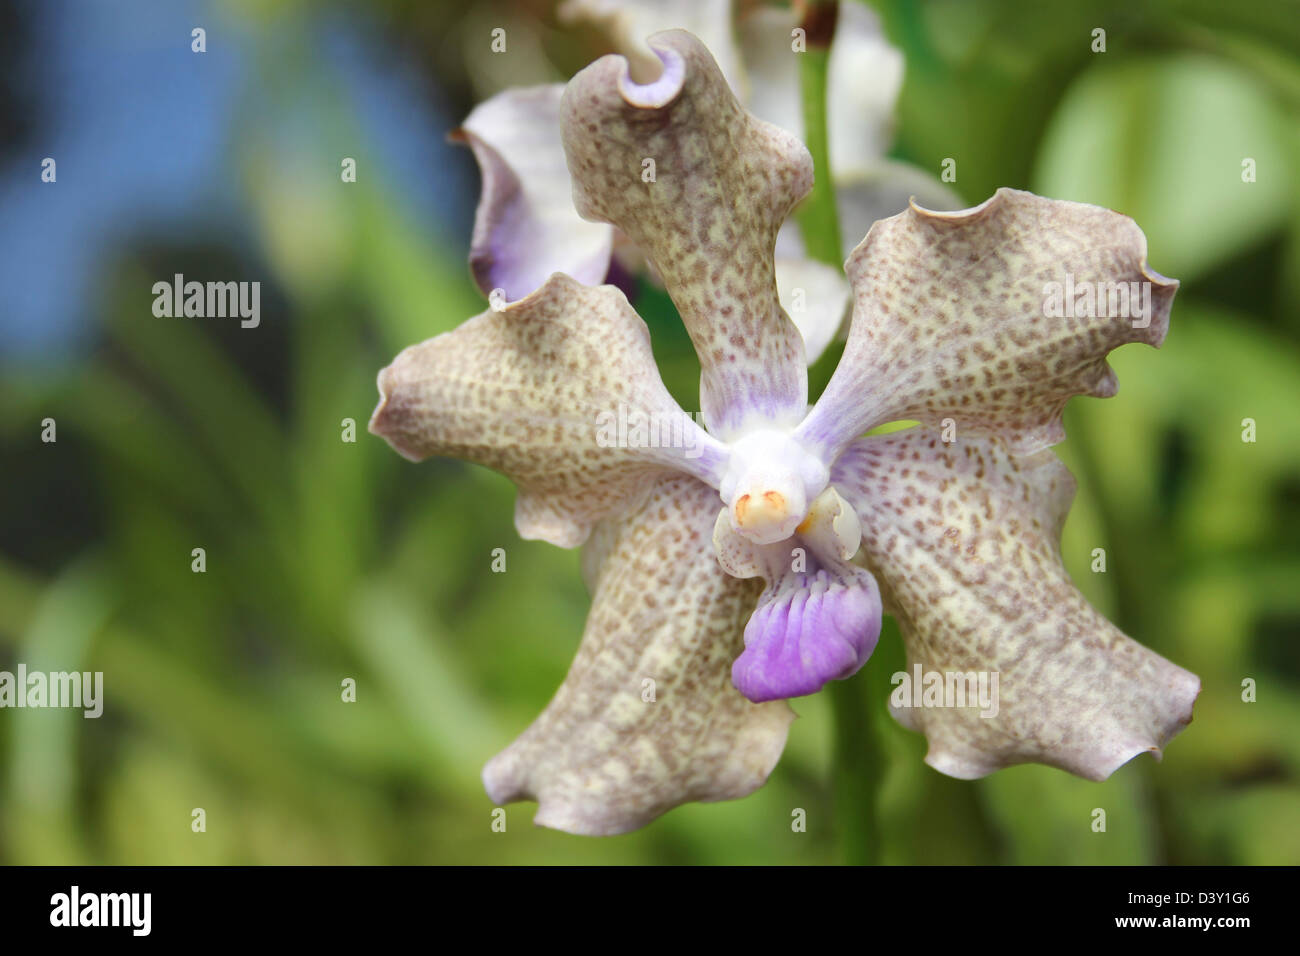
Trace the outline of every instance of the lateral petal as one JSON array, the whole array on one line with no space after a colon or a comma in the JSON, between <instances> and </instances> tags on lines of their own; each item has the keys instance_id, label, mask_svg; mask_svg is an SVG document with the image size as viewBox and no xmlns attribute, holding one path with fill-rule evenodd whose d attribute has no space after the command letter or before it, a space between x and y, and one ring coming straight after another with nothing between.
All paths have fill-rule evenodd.
<instances>
[{"instance_id":1,"label":"lateral petal","mask_svg":"<svg viewBox=\"0 0 1300 956\"><path fill-rule=\"evenodd\" d=\"M892 709L902 724L927 735L929 764L955 778L976 778L1012 764L1039 761L1099 781L1140 752L1161 753L1162 747L1188 723L1201 684L1195 676L1124 635L1091 606L1070 581L1059 554L1060 533L1075 487L1070 473L1049 449L1028 457L1015 456L996 440L967 439L947 445L934 430L919 427L855 441L835 466L833 480L855 504L863 526L863 561L878 575L887 610L897 616L904 635L909 671L982 677L995 689L991 707L966 699L967 706L921 706L896 690Z\"/></svg>"},{"instance_id":2,"label":"lateral petal","mask_svg":"<svg viewBox=\"0 0 1300 956\"><path fill-rule=\"evenodd\" d=\"M1064 438L1060 415L1072 395L1112 396L1119 386L1106 358L1111 349L1133 341L1158 346L1166 334L1170 307L1178 284L1147 269L1145 236L1131 219L1096 206L1045 199L1026 192L1002 188L984 204L961 212L936 213L913 206L902 214L876 223L848 260L846 267L855 297L848 341L840 364L817 405L797 431L798 439L830 458L875 424L910 419L937 426L950 417L960 437L999 435L1014 452L1028 454Z\"/></svg>"},{"instance_id":3,"label":"lateral petal","mask_svg":"<svg viewBox=\"0 0 1300 956\"><path fill-rule=\"evenodd\" d=\"M581 544L595 522L628 508L667 467L716 483L727 452L676 405L663 385L653 360L648 331L617 287L587 287L558 272L539 289L518 302L480 314L454 330L404 350L379 376L380 399L369 428L411 461L437 456L457 457L491 467L510 477L519 488L515 521L522 537L543 539L566 548Z\"/></svg>"}]
</instances>

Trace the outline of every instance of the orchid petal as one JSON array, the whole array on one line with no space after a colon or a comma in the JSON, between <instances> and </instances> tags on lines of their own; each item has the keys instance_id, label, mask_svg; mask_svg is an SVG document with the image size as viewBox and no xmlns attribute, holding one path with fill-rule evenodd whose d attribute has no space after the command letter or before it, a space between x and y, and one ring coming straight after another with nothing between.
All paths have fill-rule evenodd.
<instances>
[{"instance_id":1,"label":"orchid petal","mask_svg":"<svg viewBox=\"0 0 1300 956\"><path fill-rule=\"evenodd\" d=\"M862 569L848 564L841 569L818 568L815 572L788 575L766 589L745 630L745 649L732 667L732 682L747 699L758 702L791 698L815 693L831 680L849 679L862 667L876 646L881 626L881 602L874 578Z\"/></svg>"},{"instance_id":2,"label":"orchid petal","mask_svg":"<svg viewBox=\"0 0 1300 956\"><path fill-rule=\"evenodd\" d=\"M716 482L726 451L678 407L663 385L653 360L648 331L620 291L612 286L587 287L558 272L534 293L516 303L482 313L456 329L403 351L379 376L380 401L369 427L404 456L416 461L435 455L466 459L499 470L518 484L516 523L521 535L571 548L583 542L594 523L627 507L667 467Z\"/></svg>"},{"instance_id":3,"label":"orchid petal","mask_svg":"<svg viewBox=\"0 0 1300 956\"><path fill-rule=\"evenodd\" d=\"M590 286L603 282L609 269L613 232L607 225L588 222L577 215L570 193L569 177L560 134L559 109L563 83L504 91L474 108L456 135L470 146L479 165L483 182L470 249L470 266L476 282L485 294L501 288L507 301L519 300L541 286L553 272L563 272Z\"/></svg>"},{"instance_id":4,"label":"orchid petal","mask_svg":"<svg viewBox=\"0 0 1300 956\"><path fill-rule=\"evenodd\" d=\"M887 609L898 618L907 646L908 671L998 677L992 715L979 706L903 706L913 700L893 698L895 716L907 727L924 732L929 742L928 764L951 776L971 779L1020 762L1046 763L1098 781L1140 752L1160 755L1162 747L1189 722L1200 683L1195 676L1125 636L1088 603L1070 581L1059 554L1060 533L1075 487L1069 472L1049 449L1028 457L1015 456L996 440L966 439L947 445L934 430L917 427L855 441L836 464L832 479L856 505L863 529L863 559L879 576Z\"/></svg>"},{"instance_id":5,"label":"orchid petal","mask_svg":"<svg viewBox=\"0 0 1300 956\"><path fill-rule=\"evenodd\" d=\"M490 798L498 804L529 798L540 803L534 823L578 834L607 835L632 831L682 802L736 799L761 787L781 754L793 714L786 702L751 704L731 685L730 668L740 649L743 624L753 609L757 588L722 571L708 545L717 507L717 493L691 478L674 476L660 481L637 512L619 524L596 577L593 604L579 652L561 688L539 718L509 747L487 764L482 777Z\"/></svg>"},{"instance_id":6,"label":"orchid petal","mask_svg":"<svg viewBox=\"0 0 1300 956\"><path fill-rule=\"evenodd\" d=\"M836 374L795 437L829 459L872 426L897 419L938 425L950 418L959 436L998 435L1017 453L1029 453L1062 440L1061 411L1071 395L1111 396L1119 385L1105 358L1112 349L1129 342L1162 343L1177 283L1147 269L1145 236L1130 218L1094 206L1044 199L1022 191L1003 189L982 205L958 213L937 213L914 207L898 216L876 223L846 263L856 300L847 345ZM1105 311L1122 313L1106 318L1079 316L1072 300L1065 315L1054 315L1062 290L1090 289L1107 301ZM1105 290L1120 287L1141 303L1125 311Z\"/></svg>"},{"instance_id":7,"label":"orchid petal","mask_svg":"<svg viewBox=\"0 0 1300 956\"><path fill-rule=\"evenodd\" d=\"M701 405L707 426L714 435L728 441L756 423L791 426L807 412L805 352L798 330L780 306L774 275L773 250L777 230L794 204L812 188L812 164L807 150L793 136L744 112L703 44L686 32L672 30L649 39L664 65L660 78L642 86L630 81L625 58L605 56L572 78L561 104L563 134L578 212L589 220L613 223L636 243L664 281L694 343L702 366Z\"/></svg>"}]
</instances>

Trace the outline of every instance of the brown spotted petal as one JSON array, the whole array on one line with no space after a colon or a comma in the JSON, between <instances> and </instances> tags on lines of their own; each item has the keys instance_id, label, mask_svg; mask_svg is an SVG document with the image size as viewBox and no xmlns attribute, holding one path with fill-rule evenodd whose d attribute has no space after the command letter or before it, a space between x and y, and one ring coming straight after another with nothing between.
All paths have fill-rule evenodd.
<instances>
[{"instance_id":1,"label":"brown spotted petal","mask_svg":"<svg viewBox=\"0 0 1300 956\"><path fill-rule=\"evenodd\" d=\"M486 295L499 288L507 301L519 300L541 286L553 272L563 272L586 284L602 283L608 271L613 237L611 227L582 220L573 207L568 172L560 135L559 106L564 87L563 83L506 90L474 108L457 135L471 147L482 174L482 192L477 209L469 259L475 281Z\"/></svg>"},{"instance_id":2,"label":"brown spotted petal","mask_svg":"<svg viewBox=\"0 0 1300 956\"><path fill-rule=\"evenodd\" d=\"M780 306L773 269L773 249L778 228L795 203L812 188L812 162L807 150L790 134L747 114L737 101L706 48L692 35L676 30L657 34L648 41L663 62L662 76L646 86L631 82L624 57L604 56L573 78L565 92L561 108L564 141L577 209L584 218L616 225L636 243L664 281L695 345L702 365L701 402L706 424L714 435L728 441L753 423L795 424L806 412L806 373L801 335Z\"/></svg>"},{"instance_id":3,"label":"brown spotted petal","mask_svg":"<svg viewBox=\"0 0 1300 956\"><path fill-rule=\"evenodd\" d=\"M855 298L848 342L840 365L813 412L800 427L797 438L831 456L874 425L894 420L915 420L940 426L947 418L958 436L997 435L1019 454L1031 452L1062 440L1061 411L1071 395L1111 396L1119 385L1105 358L1111 350L1130 341L1159 346L1167 330L1169 309L1178 284L1147 269L1145 236L1130 218L1095 206L1045 199L1026 192L1002 189L982 205L961 212L939 213L913 207L899 215L876 223L846 263Z\"/></svg>"},{"instance_id":4,"label":"brown spotted petal","mask_svg":"<svg viewBox=\"0 0 1300 956\"><path fill-rule=\"evenodd\" d=\"M379 376L380 401L369 427L411 461L439 455L466 459L501 471L519 486L515 521L521 535L570 548L582 543L595 522L630 506L667 467L716 482L726 451L678 407L661 382L652 357L648 331L620 291L613 286L587 287L558 272L532 295L502 308L481 313L455 330L404 350Z\"/></svg>"},{"instance_id":5,"label":"brown spotted petal","mask_svg":"<svg viewBox=\"0 0 1300 956\"><path fill-rule=\"evenodd\" d=\"M1200 681L1192 674L1128 638L1091 607L1069 580L1059 554L1060 533L1074 490L1073 477L1050 449L1025 458L1013 455L997 440L965 439L946 445L937 431L918 427L854 442L836 465L832 480L856 506L863 529L863 559L878 577L887 608L898 618L907 648L908 680L897 680L890 706L902 724L925 734L930 745L926 761L951 777L975 778L1016 763L1043 762L1098 781L1139 753L1160 751L1190 720ZM924 686L936 687L932 674L953 688L950 696L924 697ZM988 697L978 701L981 679Z\"/></svg>"},{"instance_id":6,"label":"brown spotted petal","mask_svg":"<svg viewBox=\"0 0 1300 956\"><path fill-rule=\"evenodd\" d=\"M785 701L751 704L731 685L731 665L743 649L742 632L758 598L758 582L731 577L720 568L710 545L718 503L717 492L690 477L661 478L638 511L616 527L609 541L599 541L605 556L595 581L593 602L580 649L566 679L544 712L513 744L487 764L482 776L490 798L498 804L527 799L538 801L536 824L585 835L607 835L632 831L681 803L742 798L762 785L781 754L793 713Z\"/></svg>"}]
</instances>

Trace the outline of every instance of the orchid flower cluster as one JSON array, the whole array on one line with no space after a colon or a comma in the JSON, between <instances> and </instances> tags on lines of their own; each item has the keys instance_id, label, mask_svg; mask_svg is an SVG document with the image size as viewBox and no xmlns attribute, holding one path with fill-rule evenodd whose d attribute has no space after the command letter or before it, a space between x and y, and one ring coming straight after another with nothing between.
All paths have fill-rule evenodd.
<instances>
[{"instance_id":1,"label":"orchid flower cluster","mask_svg":"<svg viewBox=\"0 0 1300 956\"><path fill-rule=\"evenodd\" d=\"M537 800L536 823L583 835L624 833L685 802L740 798L762 785L780 757L794 713L788 701L855 674L872 655L886 610L898 620L910 670L998 674L999 707L895 707L896 718L928 739L927 763L950 776L971 779L1019 762L1041 762L1099 781L1138 753L1159 751L1190 719L1198 678L1123 635L1084 599L1065 572L1058 543L1075 484L1049 446L1062 440L1061 409L1073 395L1112 396L1118 385L1105 356L1126 342L1162 343L1177 283L1146 268L1146 239L1131 219L1107 210L1004 188L975 208L941 213L913 204L869 227L840 274L789 255L785 274L818 289L817 304L792 319L780 289L783 224L814 183L811 155L794 133L747 112L708 48L694 34L675 29L649 37L658 75L617 54L600 58L563 86L510 91L476 109L463 129L485 176L470 258L479 285L501 299L454 330L404 350L379 376L380 401L369 427L410 460L449 455L500 470L517 484L516 524L521 536L583 551L593 602L577 657L546 711L482 773L492 801ZM679 408L659 378L646 326L617 286L602 285L613 259L632 250L670 294L700 358L702 426ZM1147 321L1045 314L1041 290L1066 274L1077 284L1146 283L1152 299ZM618 408L649 419L686 421L683 441L667 444L598 442L596 421ZM850 304L843 355L822 396L809 407L807 367L838 330ZM905 420L915 425L882 435L876 427Z\"/></svg>"}]
</instances>

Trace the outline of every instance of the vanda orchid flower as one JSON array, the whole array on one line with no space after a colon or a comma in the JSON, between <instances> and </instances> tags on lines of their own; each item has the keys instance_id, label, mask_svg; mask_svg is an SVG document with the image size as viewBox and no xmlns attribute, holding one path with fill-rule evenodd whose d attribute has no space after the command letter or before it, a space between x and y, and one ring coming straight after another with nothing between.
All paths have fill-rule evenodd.
<instances>
[{"instance_id":1,"label":"vanda orchid flower","mask_svg":"<svg viewBox=\"0 0 1300 956\"><path fill-rule=\"evenodd\" d=\"M854 310L842 360L817 404L808 408L804 342L778 301L772 260L777 230L813 182L812 158L795 136L744 111L706 48L690 33L672 30L650 38L663 72L648 84L635 83L622 56L605 56L572 78L559 115L577 211L586 219L614 224L655 267L677 307L700 357L703 429L678 407L659 380L646 327L618 288L555 273L533 291L401 353L379 376L380 401L369 427L406 457L456 456L502 471L519 487L515 521L522 537L580 546L594 599L580 649L564 683L540 717L483 771L494 802L535 799L538 824L582 834L624 833L685 802L740 798L763 784L783 749L793 713L787 701L857 672L877 643L883 605L901 624L910 670L998 673L1000 707L988 717L977 706L903 709L895 715L928 738L927 763L954 777L975 778L1015 763L1039 761L1099 780L1141 751L1156 753L1190 720L1199 680L1116 630L1071 585L1058 550L1074 482L1048 446L1064 438L1060 415L1071 395L1110 396L1118 386L1105 356L1121 343L1161 343L1177 284L1145 268L1146 239L1131 219L1103 209L1005 189L974 209L940 214L914 206L874 225L847 260ZM1143 320L1062 315L1044 305L1044 286L1065 276L1075 284L1146 283L1152 303ZM678 444L600 442L598 421L617 408L642 421L679 422ZM901 420L921 423L889 434L867 435L875 426ZM644 157L657 159L655 182L640 176ZM641 697L647 678L655 682L655 700Z\"/></svg>"}]
</instances>

